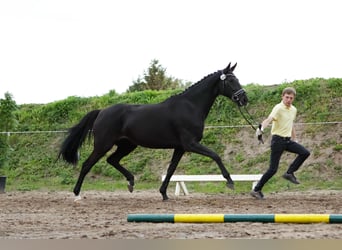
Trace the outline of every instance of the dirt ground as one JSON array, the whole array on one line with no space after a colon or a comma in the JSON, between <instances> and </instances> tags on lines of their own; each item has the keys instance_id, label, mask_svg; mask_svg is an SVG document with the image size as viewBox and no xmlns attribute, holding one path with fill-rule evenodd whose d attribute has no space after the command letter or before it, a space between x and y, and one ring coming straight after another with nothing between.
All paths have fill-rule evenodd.
<instances>
[{"instance_id":1,"label":"dirt ground","mask_svg":"<svg viewBox=\"0 0 342 250\"><path fill-rule=\"evenodd\" d=\"M127 215L131 213L217 213L221 214L232 213L270 213L299 213L342 214L342 191L322 191L300 192L268 193L266 200L255 200L247 194L205 194L191 193L187 196L175 196L170 189L169 194L170 200L164 203L158 191L136 191L132 193L121 191L110 192L90 191L84 191L82 200L75 203L72 192L9 192L0 194L0 239L211 239L247 239L333 239L342 238L342 224L331 224L319 223L309 224L255 223L248 222L228 223L203 223L199 224L187 223L141 223L127 222Z\"/></svg>"}]
</instances>

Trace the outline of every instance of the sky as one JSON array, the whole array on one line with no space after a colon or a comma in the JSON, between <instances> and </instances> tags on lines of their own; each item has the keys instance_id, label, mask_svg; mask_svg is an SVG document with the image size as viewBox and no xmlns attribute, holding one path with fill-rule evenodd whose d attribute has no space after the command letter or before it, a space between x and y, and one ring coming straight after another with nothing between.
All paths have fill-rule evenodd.
<instances>
[{"instance_id":1,"label":"sky","mask_svg":"<svg viewBox=\"0 0 342 250\"><path fill-rule=\"evenodd\" d=\"M11 93L17 104L40 103L48 103L74 96L86 97L103 95L114 89L118 93L124 93L133 82L147 70L152 60L157 59L166 70L167 75L194 83L211 73L224 68L231 62L239 64L234 72L243 86L252 83L263 85L270 85L318 77L329 78L342 78L342 35L341 30L342 18L339 0L173 0L93 0L0 0L0 99L7 92Z\"/></svg>"}]
</instances>

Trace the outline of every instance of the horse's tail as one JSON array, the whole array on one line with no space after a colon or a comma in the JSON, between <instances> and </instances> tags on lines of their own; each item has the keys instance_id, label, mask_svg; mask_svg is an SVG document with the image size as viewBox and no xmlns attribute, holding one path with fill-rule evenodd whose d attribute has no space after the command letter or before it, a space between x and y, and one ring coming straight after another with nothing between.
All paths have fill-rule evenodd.
<instances>
[{"instance_id":1,"label":"horse's tail","mask_svg":"<svg viewBox=\"0 0 342 250\"><path fill-rule=\"evenodd\" d=\"M78 150L82 145L87 135L91 136L91 131L94 123L98 115L101 110L93 110L86 114L81 120L78 124L69 129L68 135L62 144L59 152L58 159L62 156L62 159L71 164L77 165L79 158Z\"/></svg>"}]
</instances>

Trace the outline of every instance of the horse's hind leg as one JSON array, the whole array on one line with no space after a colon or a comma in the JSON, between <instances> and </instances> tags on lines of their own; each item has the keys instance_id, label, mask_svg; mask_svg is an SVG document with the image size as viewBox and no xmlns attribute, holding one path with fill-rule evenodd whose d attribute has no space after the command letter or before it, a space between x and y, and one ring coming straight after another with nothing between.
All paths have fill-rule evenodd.
<instances>
[{"instance_id":1,"label":"horse's hind leg","mask_svg":"<svg viewBox=\"0 0 342 250\"><path fill-rule=\"evenodd\" d=\"M115 152L107 158L107 162L113 166L120 172L125 176L128 182L128 190L133 193L134 185L134 176L125 168L119 163L121 159L136 149L137 145L136 145L125 139L121 139L117 144L117 148Z\"/></svg>"},{"instance_id":2,"label":"horse's hind leg","mask_svg":"<svg viewBox=\"0 0 342 250\"><path fill-rule=\"evenodd\" d=\"M78 179L73 191L76 197L78 197L80 193L81 187L85 177L91 169L96 163L105 153L100 153L93 151L89 157L87 159L82 165L81 171L79 175ZM76 198L78 199L80 198Z\"/></svg>"}]
</instances>

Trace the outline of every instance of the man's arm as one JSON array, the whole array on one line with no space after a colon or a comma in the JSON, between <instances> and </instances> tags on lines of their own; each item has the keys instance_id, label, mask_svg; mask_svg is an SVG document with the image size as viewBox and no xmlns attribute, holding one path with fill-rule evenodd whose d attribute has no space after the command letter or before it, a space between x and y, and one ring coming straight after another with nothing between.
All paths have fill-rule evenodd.
<instances>
[{"instance_id":1,"label":"man's arm","mask_svg":"<svg viewBox=\"0 0 342 250\"><path fill-rule=\"evenodd\" d=\"M262 126L261 127L261 131L265 130L263 129L269 126L268 125L275 119L271 116L270 116L264 120L261 124Z\"/></svg>"},{"instance_id":2,"label":"man's arm","mask_svg":"<svg viewBox=\"0 0 342 250\"><path fill-rule=\"evenodd\" d=\"M258 139L260 141L258 142L263 144L264 143L262 137L262 136L264 129L265 128L275 119L271 116L270 116L262 122L259 126L256 131L256 136Z\"/></svg>"}]
</instances>

